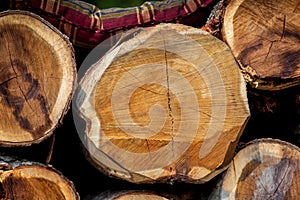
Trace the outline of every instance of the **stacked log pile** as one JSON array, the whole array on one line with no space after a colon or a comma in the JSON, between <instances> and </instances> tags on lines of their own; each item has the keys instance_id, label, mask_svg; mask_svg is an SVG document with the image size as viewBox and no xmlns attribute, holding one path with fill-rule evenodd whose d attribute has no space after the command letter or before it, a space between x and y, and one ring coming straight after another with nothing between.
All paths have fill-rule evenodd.
<instances>
[{"instance_id":1,"label":"stacked log pile","mask_svg":"<svg viewBox=\"0 0 300 200\"><path fill-rule=\"evenodd\" d=\"M300 1L250 0L222 0L217 3L202 30L196 27L173 23L163 23L147 27L136 27L113 36L115 42L95 50L90 55L82 53L87 51L73 45L66 36L52 25L38 15L23 11L5 11L0 14L0 108L0 150L8 155L0 158L0 199L116 199L295 199L299 196L300 122L300 95L299 91L300 53ZM69 109L72 100L73 110Z\"/></svg>"}]
</instances>

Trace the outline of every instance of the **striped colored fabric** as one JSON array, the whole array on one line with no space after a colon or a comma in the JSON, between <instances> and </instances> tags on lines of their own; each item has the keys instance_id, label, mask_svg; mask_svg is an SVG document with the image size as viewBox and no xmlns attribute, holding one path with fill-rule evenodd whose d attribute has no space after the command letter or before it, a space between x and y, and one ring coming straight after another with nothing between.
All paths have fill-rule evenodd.
<instances>
[{"instance_id":1,"label":"striped colored fabric","mask_svg":"<svg viewBox=\"0 0 300 200\"><path fill-rule=\"evenodd\" d=\"M121 8L113 8L101 10L95 6L82 1L72 0L10 0L10 9L23 9L37 14L44 18L70 38L70 40L74 45L88 48L92 48L110 36L122 31L138 26L149 26L163 22L169 22L182 23L186 24L190 21L197 20L202 17L201 13L203 13L205 9L213 0L174 0L146 2L139 7Z\"/></svg>"}]
</instances>

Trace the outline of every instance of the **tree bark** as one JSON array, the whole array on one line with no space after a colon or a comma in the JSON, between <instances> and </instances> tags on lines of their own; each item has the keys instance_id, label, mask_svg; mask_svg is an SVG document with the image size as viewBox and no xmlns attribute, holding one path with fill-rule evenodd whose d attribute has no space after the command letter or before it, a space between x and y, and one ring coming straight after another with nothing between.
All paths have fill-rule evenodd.
<instances>
[{"instance_id":1,"label":"tree bark","mask_svg":"<svg viewBox=\"0 0 300 200\"><path fill-rule=\"evenodd\" d=\"M300 18L300 8L299 0L284 1L268 0L231 0L225 11L222 33L224 39L230 47L241 67L246 79L252 87L265 90L278 90L290 87L295 85L299 85L300 75Z\"/></svg>"},{"instance_id":2,"label":"tree bark","mask_svg":"<svg viewBox=\"0 0 300 200\"><path fill-rule=\"evenodd\" d=\"M295 199L300 196L299 187L300 181L299 176L300 170L300 150L298 147L283 141L272 139L260 139L252 142L242 149L238 153L234 158L219 185L218 189L213 192L211 199L289 199Z\"/></svg>"},{"instance_id":3,"label":"tree bark","mask_svg":"<svg viewBox=\"0 0 300 200\"><path fill-rule=\"evenodd\" d=\"M40 142L51 135L53 131L61 122L68 109L75 86L76 80L76 67L73 48L67 37L62 34L54 27L37 15L24 11L8 11L0 13L0 50L1 54L0 63L0 106L1 110L0 117L0 145L5 146L26 146Z\"/></svg>"},{"instance_id":4,"label":"tree bark","mask_svg":"<svg viewBox=\"0 0 300 200\"><path fill-rule=\"evenodd\" d=\"M247 101L245 83L238 67L229 49L224 43L203 31L187 26L176 24L162 24L154 27L134 29L121 37L121 41L85 73L80 82L80 86L74 102L81 118L86 122L86 131L82 133L82 138L87 148L90 160L98 168L106 173L136 183L180 180L186 182L201 183L206 182L225 169L232 158L235 147L250 114Z\"/></svg>"},{"instance_id":5,"label":"tree bark","mask_svg":"<svg viewBox=\"0 0 300 200\"><path fill-rule=\"evenodd\" d=\"M13 157L4 156L0 156L0 164L1 168L0 173L0 199L45 199L78 200L79 196L74 187L73 183L71 182L58 171L52 167L39 163L35 162L31 162L26 160L19 160Z\"/></svg>"}]
</instances>

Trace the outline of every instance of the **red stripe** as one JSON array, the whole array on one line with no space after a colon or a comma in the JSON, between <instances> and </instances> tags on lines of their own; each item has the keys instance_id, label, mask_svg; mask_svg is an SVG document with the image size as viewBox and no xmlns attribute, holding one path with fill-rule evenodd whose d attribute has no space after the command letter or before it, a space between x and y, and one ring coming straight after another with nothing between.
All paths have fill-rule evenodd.
<instances>
[{"instance_id":1,"label":"red stripe","mask_svg":"<svg viewBox=\"0 0 300 200\"><path fill-rule=\"evenodd\" d=\"M173 8L166 9L162 11L155 10L155 21L158 22L162 21L163 22L167 22L173 20L177 17L179 16L184 17L186 16L186 14L182 8L182 6L177 6L175 7L171 7Z\"/></svg>"},{"instance_id":2,"label":"red stripe","mask_svg":"<svg viewBox=\"0 0 300 200\"><path fill-rule=\"evenodd\" d=\"M188 12L188 13L192 13L192 11L187 3L184 7Z\"/></svg>"},{"instance_id":3,"label":"red stripe","mask_svg":"<svg viewBox=\"0 0 300 200\"><path fill-rule=\"evenodd\" d=\"M139 25L136 13L132 14L124 16L117 18L107 18L103 19L103 26L104 30L114 30L120 28L126 27L130 27Z\"/></svg>"},{"instance_id":4,"label":"red stripe","mask_svg":"<svg viewBox=\"0 0 300 200\"><path fill-rule=\"evenodd\" d=\"M76 10L71 9L63 6L60 6L58 13L61 17L62 15L64 19L65 20L69 22L78 26L83 27L89 29L90 27L91 22L91 18L89 16L82 13Z\"/></svg>"},{"instance_id":5,"label":"red stripe","mask_svg":"<svg viewBox=\"0 0 300 200\"><path fill-rule=\"evenodd\" d=\"M43 9L41 8L45 9L47 2L47 0L44 0L43 5L41 5L42 2L41 1L33 0L32 0L28 2L28 0L23 0L23 2L27 5L25 6L31 7L37 9ZM10 0L13 1L15 0Z\"/></svg>"}]
</instances>

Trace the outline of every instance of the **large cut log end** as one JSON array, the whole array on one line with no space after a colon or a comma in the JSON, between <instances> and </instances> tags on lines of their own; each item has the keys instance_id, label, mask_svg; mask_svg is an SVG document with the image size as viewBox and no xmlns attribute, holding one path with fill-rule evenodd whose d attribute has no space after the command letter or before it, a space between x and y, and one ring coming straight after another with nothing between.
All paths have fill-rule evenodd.
<instances>
[{"instance_id":1,"label":"large cut log end","mask_svg":"<svg viewBox=\"0 0 300 200\"><path fill-rule=\"evenodd\" d=\"M80 116L86 121L86 130L82 135L91 160L101 170L114 176L133 182L147 182L173 180L179 180L187 182L206 182L224 169L233 156L235 145L247 121L249 114L245 83L238 67L228 47L221 41L203 31L187 26L176 24L162 24L151 28L132 30L121 37L122 41L113 48L86 73L80 83L80 89L74 103L79 111Z\"/></svg>"},{"instance_id":2,"label":"large cut log end","mask_svg":"<svg viewBox=\"0 0 300 200\"><path fill-rule=\"evenodd\" d=\"M73 48L67 37L63 35L54 27L37 15L23 11L7 11L0 13L0 50L1 54L0 63L0 106L1 110L0 115L0 144L8 146L19 145L29 145L33 143L37 143L50 136L55 128L57 127L68 109L76 82L76 68Z\"/></svg>"}]
</instances>

